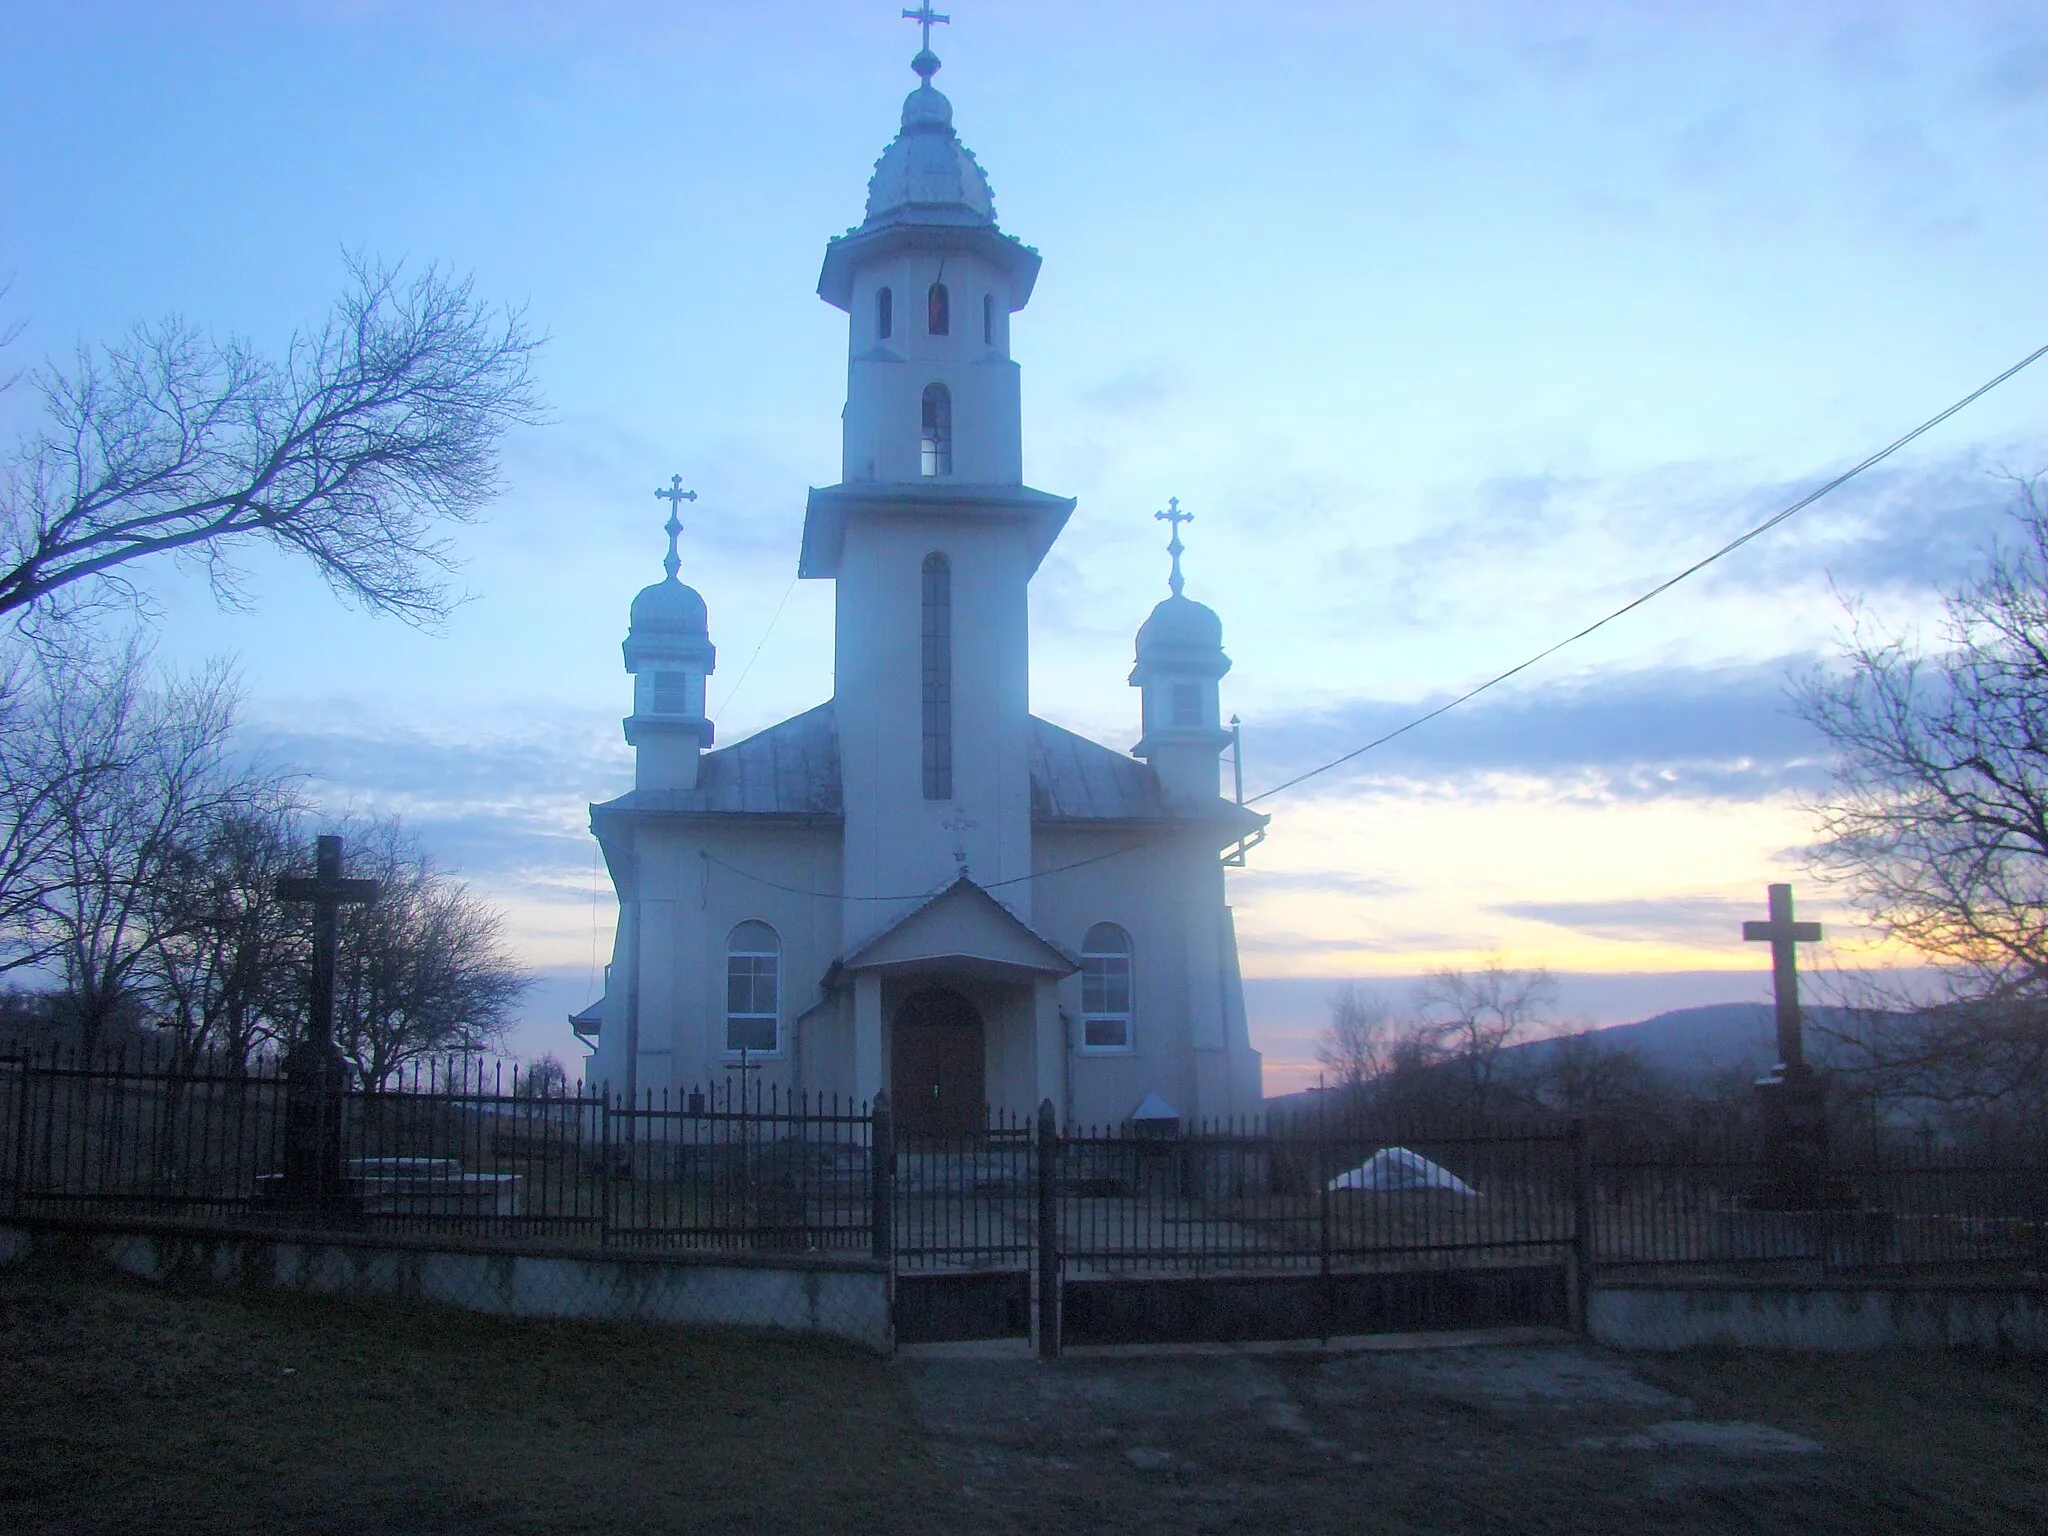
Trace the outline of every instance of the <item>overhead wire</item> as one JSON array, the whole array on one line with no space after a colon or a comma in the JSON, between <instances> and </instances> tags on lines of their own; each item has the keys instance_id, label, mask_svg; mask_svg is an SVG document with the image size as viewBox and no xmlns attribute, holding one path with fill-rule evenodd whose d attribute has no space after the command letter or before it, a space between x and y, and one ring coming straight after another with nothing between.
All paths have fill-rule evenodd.
<instances>
[{"instance_id":1,"label":"overhead wire","mask_svg":"<svg viewBox=\"0 0 2048 1536\"><path fill-rule=\"evenodd\" d=\"M1804 510L1888 458L2048 354L2048 345L2044 345L1882 448L1727 543L1618 608L1511 667L1363 745L1245 799L1246 806L1269 799L1351 761L1451 711L1632 612Z\"/></svg>"},{"instance_id":2,"label":"overhead wire","mask_svg":"<svg viewBox=\"0 0 2048 1536\"><path fill-rule=\"evenodd\" d=\"M2048 354L2048 344L2038 348L1909 431L1733 539L1628 602L1472 688L1352 750L1245 799L1244 806L1270 799L1351 761L1454 710L1641 607L1798 514L1892 456ZM894 895L852 895L802 888L768 879L706 852L702 857L729 871L773 889L810 898L890 902L930 899L945 887ZM993 882L978 882L983 889L995 889L1029 882L1099 863L1139 849L1143 843L1132 843L1082 860ZM720 709L732 701L730 693Z\"/></svg>"}]
</instances>

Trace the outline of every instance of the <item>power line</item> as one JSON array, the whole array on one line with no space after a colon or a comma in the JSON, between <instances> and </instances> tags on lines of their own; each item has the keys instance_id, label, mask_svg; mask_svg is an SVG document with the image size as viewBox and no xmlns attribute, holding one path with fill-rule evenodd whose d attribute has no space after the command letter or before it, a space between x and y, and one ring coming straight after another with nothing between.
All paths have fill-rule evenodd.
<instances>
[{"instance_id":1,"label":"power line","mask_svg":"<svg viewBox=\"0 0 2048 1536\"><path fill-rule=\"evenodd\" d=\"M816 899L881 902L918 901L927 900L941 893L945 885L910 893L858 895L823 891L781 883L728 862L703 849L699 853L706 861L761 885L791 894ZM975 883L983 890L995 890L1086 867L1137 850L1144 844L1132 843L1059 866L997 881Z\"/></svg>"},{"instance_id":2,"label":"power line","mask_svg":"<svg viewBox=\"0 0 2048 1536\"><path fill-rule=\"evenodd\" d=\"M786 588L748 662L730 690L711 717L713 724L729 706L746 681L759 657L801 575L794 577Z\"/></svg>"},{"instance_id":3,"label":"power line","mask_svg":"<svg viewBox=\"0 0 2048 1536\"><path fill-rule=\"evenodd\" d=\"M1286 780L1245 800L1247 806L1268 799L1344 764L1435 719L1534 666L1647 603L1785 521L1888 458L2048 354L2044 345L1881 449L1726 544L1613 611L1441 705L1332 760Z\"/></svg>"}]
</instances>

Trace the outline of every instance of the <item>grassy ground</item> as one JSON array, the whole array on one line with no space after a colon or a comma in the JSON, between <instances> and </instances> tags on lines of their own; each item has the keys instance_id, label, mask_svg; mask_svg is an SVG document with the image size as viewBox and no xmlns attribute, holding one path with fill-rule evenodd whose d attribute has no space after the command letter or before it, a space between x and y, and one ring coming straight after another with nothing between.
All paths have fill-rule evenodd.
<instances>
[{"instance_id":1,"label":"grassy ground","mask_svg":"<svg viewBox=\"0 0 2048 1536\"><path fill-rule=\"evenodd\" d=\"M1987 1533L2048 1531L2048 1362L1950 1356L1624 1358L1571 1343L1385 1354L1114 1359L885 1361L825 1345L646 1328L540 1324L249 1295L179 1296L89 1274L0 1274L0 1532L280 1533L769 1532L1603 1532Z\"/></svg>"},{"instance_id":2,"label":"grassy ground","mask_svg":"<svg viewBox=\"0 0 2048 1536\"><path fill-rule=\"evenodd\" d=\"M49 1274L0 1276L0 1532L441 1533L925 1530L915 1499L928 1483L898 1376L883 1361L850 1349L661 1329L510 1322L450 1313L246 1296L178 1296L117 1282Z\"/></svg>"}]
</instances>

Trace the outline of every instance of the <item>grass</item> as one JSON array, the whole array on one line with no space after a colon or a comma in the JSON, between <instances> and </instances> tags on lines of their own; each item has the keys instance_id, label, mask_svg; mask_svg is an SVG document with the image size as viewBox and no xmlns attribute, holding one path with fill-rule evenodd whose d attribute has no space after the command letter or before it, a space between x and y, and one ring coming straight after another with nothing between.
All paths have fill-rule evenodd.
<instances>
[{"instance_id":1,"label":"grass","mask_svg":"<svg viewBox=\"0 0 2048 1536\"><path fill-rule=\"evenodd\" d=\"M925 1472L895 1374L878 1358L820 1344L641 1327L511 1322L444 1312L242 1295L179 1296L75 1273L0 1276L0 1531L442 1533L921 1530Z\"/></svg>"}]
</instances>

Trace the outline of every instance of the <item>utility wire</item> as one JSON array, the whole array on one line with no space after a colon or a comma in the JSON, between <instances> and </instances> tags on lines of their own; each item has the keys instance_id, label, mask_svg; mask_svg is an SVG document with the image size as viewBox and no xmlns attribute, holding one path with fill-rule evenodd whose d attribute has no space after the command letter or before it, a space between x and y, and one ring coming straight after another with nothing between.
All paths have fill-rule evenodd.
<instances>
[{"instance_id":1,"label":"utility wire","mask_svg":"<svg viewBox=\"0 0 2048 1536\"><path fill-rule=\"evenodd\" d=\"M1441 705L1332 760L1286 780L1245 800L1247 806L1271 798L1372 751L1464 704L1642 606L1777 526L1888 458L2048 354L2044 345L1881 449L1721 547L1613 611Z\"/></svg>"},{"instance_id":2,"label":"utility wire","mask_svg":"<svg viewBox=\"0 0 2048 1536\"><path fill-rule=\"evenodd\" d=\"M793 577L777 605L768 624L748 661L732 688L721 702L717 711L710 717L713 725L729 706L746 681L772 633L781 614L800 577Z\"/></svg>"}]
</instances>

